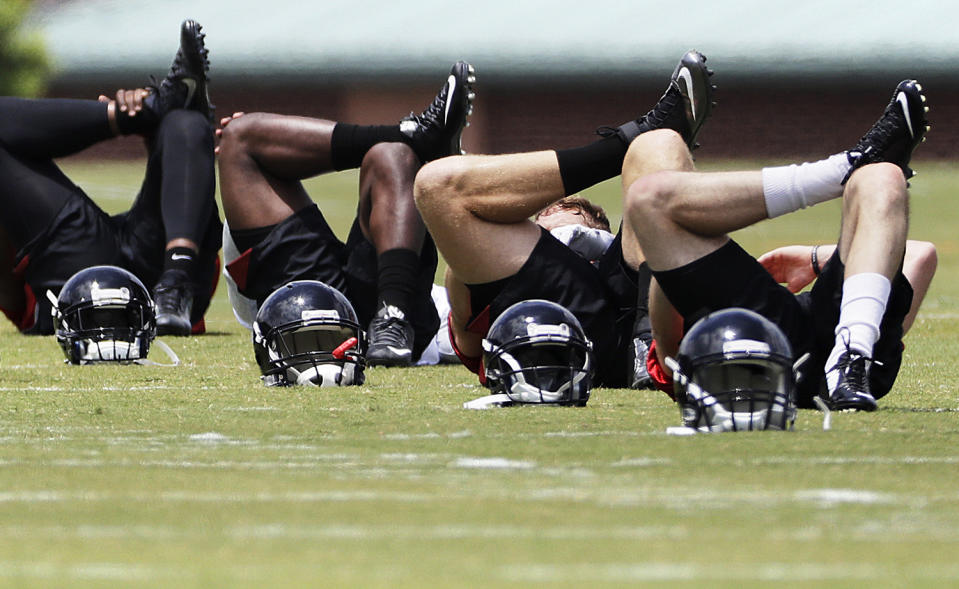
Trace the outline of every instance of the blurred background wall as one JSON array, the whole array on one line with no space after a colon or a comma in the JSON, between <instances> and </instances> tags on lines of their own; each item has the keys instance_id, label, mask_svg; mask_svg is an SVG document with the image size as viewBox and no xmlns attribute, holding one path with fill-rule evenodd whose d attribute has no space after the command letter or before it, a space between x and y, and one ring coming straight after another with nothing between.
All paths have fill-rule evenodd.
<instances>
[{"instance_id":1,"label":"blurred background wall","mask_svg":"<svg viewBox=\"0 0 959 589\"><path fill-rule=\"evenodd\" d=\"M108 0L35 1L26 26L44 37L54 70L46 95L90 98L118 87L133 87L165 74L177 47L181 19L193 17L204 25L211 62L211 95L219 114L260 110L363 123L388 123L425 107L442 84L452 63L461 58L477 68L476 110L463 141L468 151L491 153L575 146L587 142L598 125L616 125L645 113L660 96L679 57L689 48L702 50L716 74L718 108L700 137L701 157L812 158L849 148L880 114L898 80L914 76L926 86L933 129L916 158L952 159L959 136L959 41L952 2L916 0L906 3L886 0L778 2L767 0L656 2L542 0L418 1L169 0L151 3ZM88 155L139 156L142 152L123 141L110 143Z\"/></svg>"}]
</instances>

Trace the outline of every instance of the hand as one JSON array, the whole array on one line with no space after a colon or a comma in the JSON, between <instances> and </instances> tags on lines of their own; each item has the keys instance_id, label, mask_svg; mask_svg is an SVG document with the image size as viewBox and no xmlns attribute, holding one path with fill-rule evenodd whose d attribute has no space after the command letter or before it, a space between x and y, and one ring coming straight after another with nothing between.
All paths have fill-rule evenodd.
<instances>
[{"instance_id":1,"label":"hand","mask_svg":"<svg viewBox=\"0 0 959 589\"><path fill-rule=\"evenodd\" d=\"M220 128L216 129L215 132L216 139L219 141L221 138L223 129L231 122L236 119L244 115L244 112L235 112L233 115L221 118L220 121ZM215 148L215 154L219 154L220 150L219 144Z\"/></svg>"},{"instance_id":2,"label":"hand","mask_svg":"<svg viewBox=\"0 0 959 589\"><path fill-rule=\"evenodd\" d=\"M785 284L791 292L796 293L814 281L816 277L811 264L811 246L792 245L778 248L764 254L758 258L758 262L767 270L778 283Z\"/></svg>"},{"instance_id":3,"label":"hand","mask_svg":"<svg viewBox=\"0 0 959 589\"><path fill-rule=\"evenodd\" d=\"M143 101L150 93L151 91L141 88L131 90L117 89L115 100L117 110L130 116L135 116L143 107ZM97 101L104 102L111 102L110 98L104 95L100 95Z\"/></svg>"}]
</instances>

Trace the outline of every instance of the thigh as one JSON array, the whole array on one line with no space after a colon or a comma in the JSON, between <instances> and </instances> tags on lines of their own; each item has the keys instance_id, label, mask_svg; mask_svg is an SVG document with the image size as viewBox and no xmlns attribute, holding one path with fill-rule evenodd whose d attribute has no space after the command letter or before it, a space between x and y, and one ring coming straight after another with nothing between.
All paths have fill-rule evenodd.
<instances>
[{"instance_id":1,"label":"thigh","mask_svg":"<svg viewBox=\"0 0 959 589\"><path fill-rule=\"evenodd\" d=\"M120 265L119 250L116 228L109 217L86 196L75 196L68 201L50 224L47 229L18 252L15 261L15 274L26 286L25 291L36 306L34 314L35 326L32 320L20 325L21 329L36 333L52 333L52 324L49 320L49 305L46 295L47 289L57 295L64 283L79 270L96 265Z\"/></svg>"},{"instance_id":2,"label":"thigh","mask_svg":"<svg viewBox=\"0 0 959 589\"><path fill-rule=\"evenodd\" d=\"M72 198L84 195L82 190L67 178L51 159L31 159L11 153L4 145L0 144L0 208L3 212L0 220L14 249L19 250L46 230L67 202Z\"/></svg>"},{"instance_id":3,"label":"thigh","mask_svg":"<svg viewBox=\"0 0 959 589\"><path fill-rule=\"evenodd\" d=\"M276 226L260 241L227 265L227 269L241 294L256 301L258 307L277 288L293 280L319 280L342 292L347 290L347 278L343 268L346 253L344 244L337 238L316 206L312 205L288 217Z\"/></svg>"},{"instance_id":4,"label":"thigh","mask_svg":"<svg viewBox=\"0 0 959 589\"><path fill-rule=\"evenodd\" d=\"M719 249L687 265L669 271L654 271L653 275L667 297L683 318L686 329L708 313L730 307L740 307L755 311L778 325L790 341L795 358L811 350L813 339L813 332L806 310L789 290L776 282L768 272L750 255L737 244L731 240Z\"/></svg>"}]
</instances>

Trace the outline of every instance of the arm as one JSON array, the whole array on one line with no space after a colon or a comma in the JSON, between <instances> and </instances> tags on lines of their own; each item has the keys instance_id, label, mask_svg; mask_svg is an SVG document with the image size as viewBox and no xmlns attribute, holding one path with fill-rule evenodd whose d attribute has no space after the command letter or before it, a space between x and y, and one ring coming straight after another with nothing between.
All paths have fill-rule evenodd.
<instances>
[{"instance_id":1,"label":"arm","mask_svg":"<svg viewBox=\"0 0 959 589\"><path fill-rule=\"evenodd\" d=\"M904 333L908 332L914 322L920 306L928 291L929 287L937 268L938 257L934 244L925 241L907 240L902 272L909 281L913 289L914 294L910 310L903 321Z\"/></svg>"},{"instance_id":2,"label":"arm","mask_svg":"<svg viewBox=\"0 0 959 589\"><path fill-rule=\"evenodd\" d=\"M790 291L794 293L798 292L814 281L818 273L813 266L814 253L819 271L835 251L835 245L821 245L813 246L793 245L777 248L760 256L757 261L768 271L777 282L787 285Z\"/></svg>"}]
</instances>

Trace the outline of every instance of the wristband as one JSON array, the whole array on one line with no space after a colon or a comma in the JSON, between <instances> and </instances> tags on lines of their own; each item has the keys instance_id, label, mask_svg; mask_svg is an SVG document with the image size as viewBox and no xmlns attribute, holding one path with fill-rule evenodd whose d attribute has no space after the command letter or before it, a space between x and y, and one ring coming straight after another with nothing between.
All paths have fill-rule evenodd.
<instances>
[{"instance_id":1,"label":"wristband","mask_svg":"<svg viewBox=\"0 0 959 589\"><path fill-rule=\"evenodd\" d=\"M819 265L817 253L819 245L812 247L811 254L811 263L813 271L816 276L819 276L821 272L821 269Z\"/></svg>"}]
</instances>

